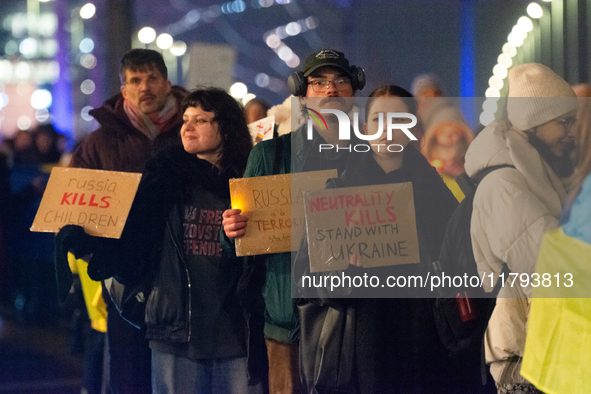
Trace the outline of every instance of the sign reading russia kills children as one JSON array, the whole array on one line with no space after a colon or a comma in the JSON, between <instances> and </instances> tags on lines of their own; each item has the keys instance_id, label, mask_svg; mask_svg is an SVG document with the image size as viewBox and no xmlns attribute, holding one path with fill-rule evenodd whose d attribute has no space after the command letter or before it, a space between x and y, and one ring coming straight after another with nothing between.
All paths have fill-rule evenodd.
<instances>
[{"instance_id":1,"label":"sign reading russia kills children","mask_svg":"<svg viewBox=\"0 0 591 394\"><path fill-rule=\"evenodd\" d=\"M420 259L416 225L412 183L404 183L344 188L305 192L304 200L311 272L321 272L347 269L352 257L360 258L362 266L366 268L391 265L418 263Z\"/></svg>"},{"instance_id":2,"label":"sign reading russia kills children","mask_svg":"<svg viewBox=\"0 0 591 394\"><path fill-rule=\"evenodd\" d=\"M31 229L31 231L48 232L58 232L61 227L70 224L81 225L89 235L111 238L120 238L123 229L141 178L141 173L132 173L57 167L52 170L48 183Z\"/></svg>"}]
</instances>

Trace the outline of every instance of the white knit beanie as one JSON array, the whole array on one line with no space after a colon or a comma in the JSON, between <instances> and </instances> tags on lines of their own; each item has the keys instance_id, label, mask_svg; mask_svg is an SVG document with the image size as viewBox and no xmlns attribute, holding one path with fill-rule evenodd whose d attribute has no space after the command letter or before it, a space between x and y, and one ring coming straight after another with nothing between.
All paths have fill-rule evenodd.
<instances>
[{"instance_id":1,"label":"white knit beanie","mask_svg":"<svg viewBox=\"0 0 591 394\"><path fill-rule=\"evenodd\" d=\"M507 111L508 119L514 127L520 130L528 130L557 118L578 108L577 98L571 86L550 69L542 64L534 63L529 63L516 66L511 69L508 76L509 86L507 105Z\"/></svg>"}]
</instances>

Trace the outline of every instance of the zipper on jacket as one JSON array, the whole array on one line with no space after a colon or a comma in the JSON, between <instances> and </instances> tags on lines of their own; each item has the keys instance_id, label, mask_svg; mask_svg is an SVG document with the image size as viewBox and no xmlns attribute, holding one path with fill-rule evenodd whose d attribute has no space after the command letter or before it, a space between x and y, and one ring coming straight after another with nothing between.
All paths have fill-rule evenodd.
<instances>
[{"instance_id":1,"label":"zipper on jacket","mask_svg":"<svg viewBox=\"0 0 591 394\"><path fill-rule=\"evenodd\" d=\"M188 312L188 335L187 342L189 342L191 338L191 321L192 311L191 282L190 277L187 265L183 255L181 252L179 247L173 235L173 233L170 227L170 224L167 220L167 227L173 243L181 261L183 262L183 266L186 272L188 292L187 296Z\"/></svg>"}]
</instances>

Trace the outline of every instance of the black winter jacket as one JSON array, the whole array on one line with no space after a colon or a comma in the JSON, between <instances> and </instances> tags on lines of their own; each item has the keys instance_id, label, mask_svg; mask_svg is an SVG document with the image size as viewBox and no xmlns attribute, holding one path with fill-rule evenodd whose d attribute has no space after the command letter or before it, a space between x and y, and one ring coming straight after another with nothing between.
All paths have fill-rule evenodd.
<instances>
[{"instance_id":1,"label":"black winter jacket","mask_svg":"<svg viewBox=\"0 0 591 394\"><path fill-rule=\"evenodd\" d=\"M177 216L170 214L175 206L182 203L183 194L187 184L197 184L205 190L214 194L223 200L229 200L229 178L237 174L218 174L212 165L187 152L180 146L173 146L165 149L147 162L138 190L120 240L102 238L98 240L88 270L89 275L94 281L114 277L122 283L131 286L146 283L152 288L146 307L147 338L174 342L188 342L191 331L190 317L191 305L191 296L188 271L182 250L182 224ZM264 362L266 358L262 333L251 331L249 356ZM239 275L242 269L243 259L223 253L221 259L237 266ZM237 290L228 300L238 301ZM251 326L261 326L262 323L253 322ZM250 359L249 365L258 364ZM251 377L256 374L251 367ZM232 280L237 284L239 277ZM243 302L243 307L249 307Z\"/></svg>"},{"instance_id":2,"label":"black winter jacket","mask_svg":"<svg viewBox=\"0 0 591 394\"><path fill-rule=\"evenodd\" d=\"M188 273L179 243L182 238L182 224L170 214L176 204L181 204L185 187L190 182L196 183L220 198L229 200L228 180L232 174L216 174L210 164L184 151L183 146L172 146L165 149L146 163L145 170L124 229L120 239L91 237L77 226L66 226L67 230L58 234L59 254L62 258L56 255L56 266L60 277L60 271L67 270L65 255L73 238L88 251L80 254L92 253L92 258L88 266L88 274L94 280L102 280L112 277L129 287L139 286L151 292L146 310L146 318L149 338L174 342L188 342L191 330L189 313L191 306ZM257 310L252 304L260 298L252 294L249 275L243 275L240 279L236 278L236 298L229 296L229 300L239 298L247 325L242 329L248 329L247 336L249 377L251 382L266 379L267 357L262 327L263 317L251 311ZM236 264L239 272L248 270L244 260L224 254L221 261L234 260L231 264Z\"/></svg>"},{"instance_id":3,"label":"black winter jacket","mask_svg":"<svg viewBox=\"0 0 591 394\"><path fill-rule=\"evenodd\" d=\"M182 194L186 185L190 182L198 183L202 188L215 194L220 198L229 200L229 176L216 174L210 164L185 151L181 146L173 146L165 149L147 162L144 172L124 229L120 239L97 239L95 250L88 267L89 276L94 280L101 280L114 277L123 284L134 286L141 282L162 281L154 284L156 288L181 283L188 286L181 246L177 227L182 229L182 224L169 222L174 215L169 215L175 205L182 203ZM165 309L186 309L188 296L178 289L166 289L169 305L162 305L160 301L154 301L154 306L158 305ZM187 334L171 334L177 331L170 327L171 340L183 340ZM179 311L177 321L182 322L184 313ZM222 259L236 258L223 255ZM163 262L174 262L174 264L163 264ZM171 271L166 273L158 272L163 270Z\"/></svg>"}]
</instances>

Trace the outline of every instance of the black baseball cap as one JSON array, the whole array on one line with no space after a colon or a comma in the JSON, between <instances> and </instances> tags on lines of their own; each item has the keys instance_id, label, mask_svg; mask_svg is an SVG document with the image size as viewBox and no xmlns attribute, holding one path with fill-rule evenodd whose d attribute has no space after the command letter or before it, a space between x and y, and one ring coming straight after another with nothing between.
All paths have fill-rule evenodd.
<instances>
[{"instance_id":1,"label":"black baseball cap","mask_svg":"<svg viewBox=\"0 0 591 394\"><path fill-rule=\"evenodd\" d=\"M343 53L332 49L323 49L308 56L305 60L302 67L302 72L305 77L309 76L312 72L321 67L329 66L337 68L345 72L350 77L352 77L351 68L349 62L345 57Z\"/></svg>"}]
</instances>

